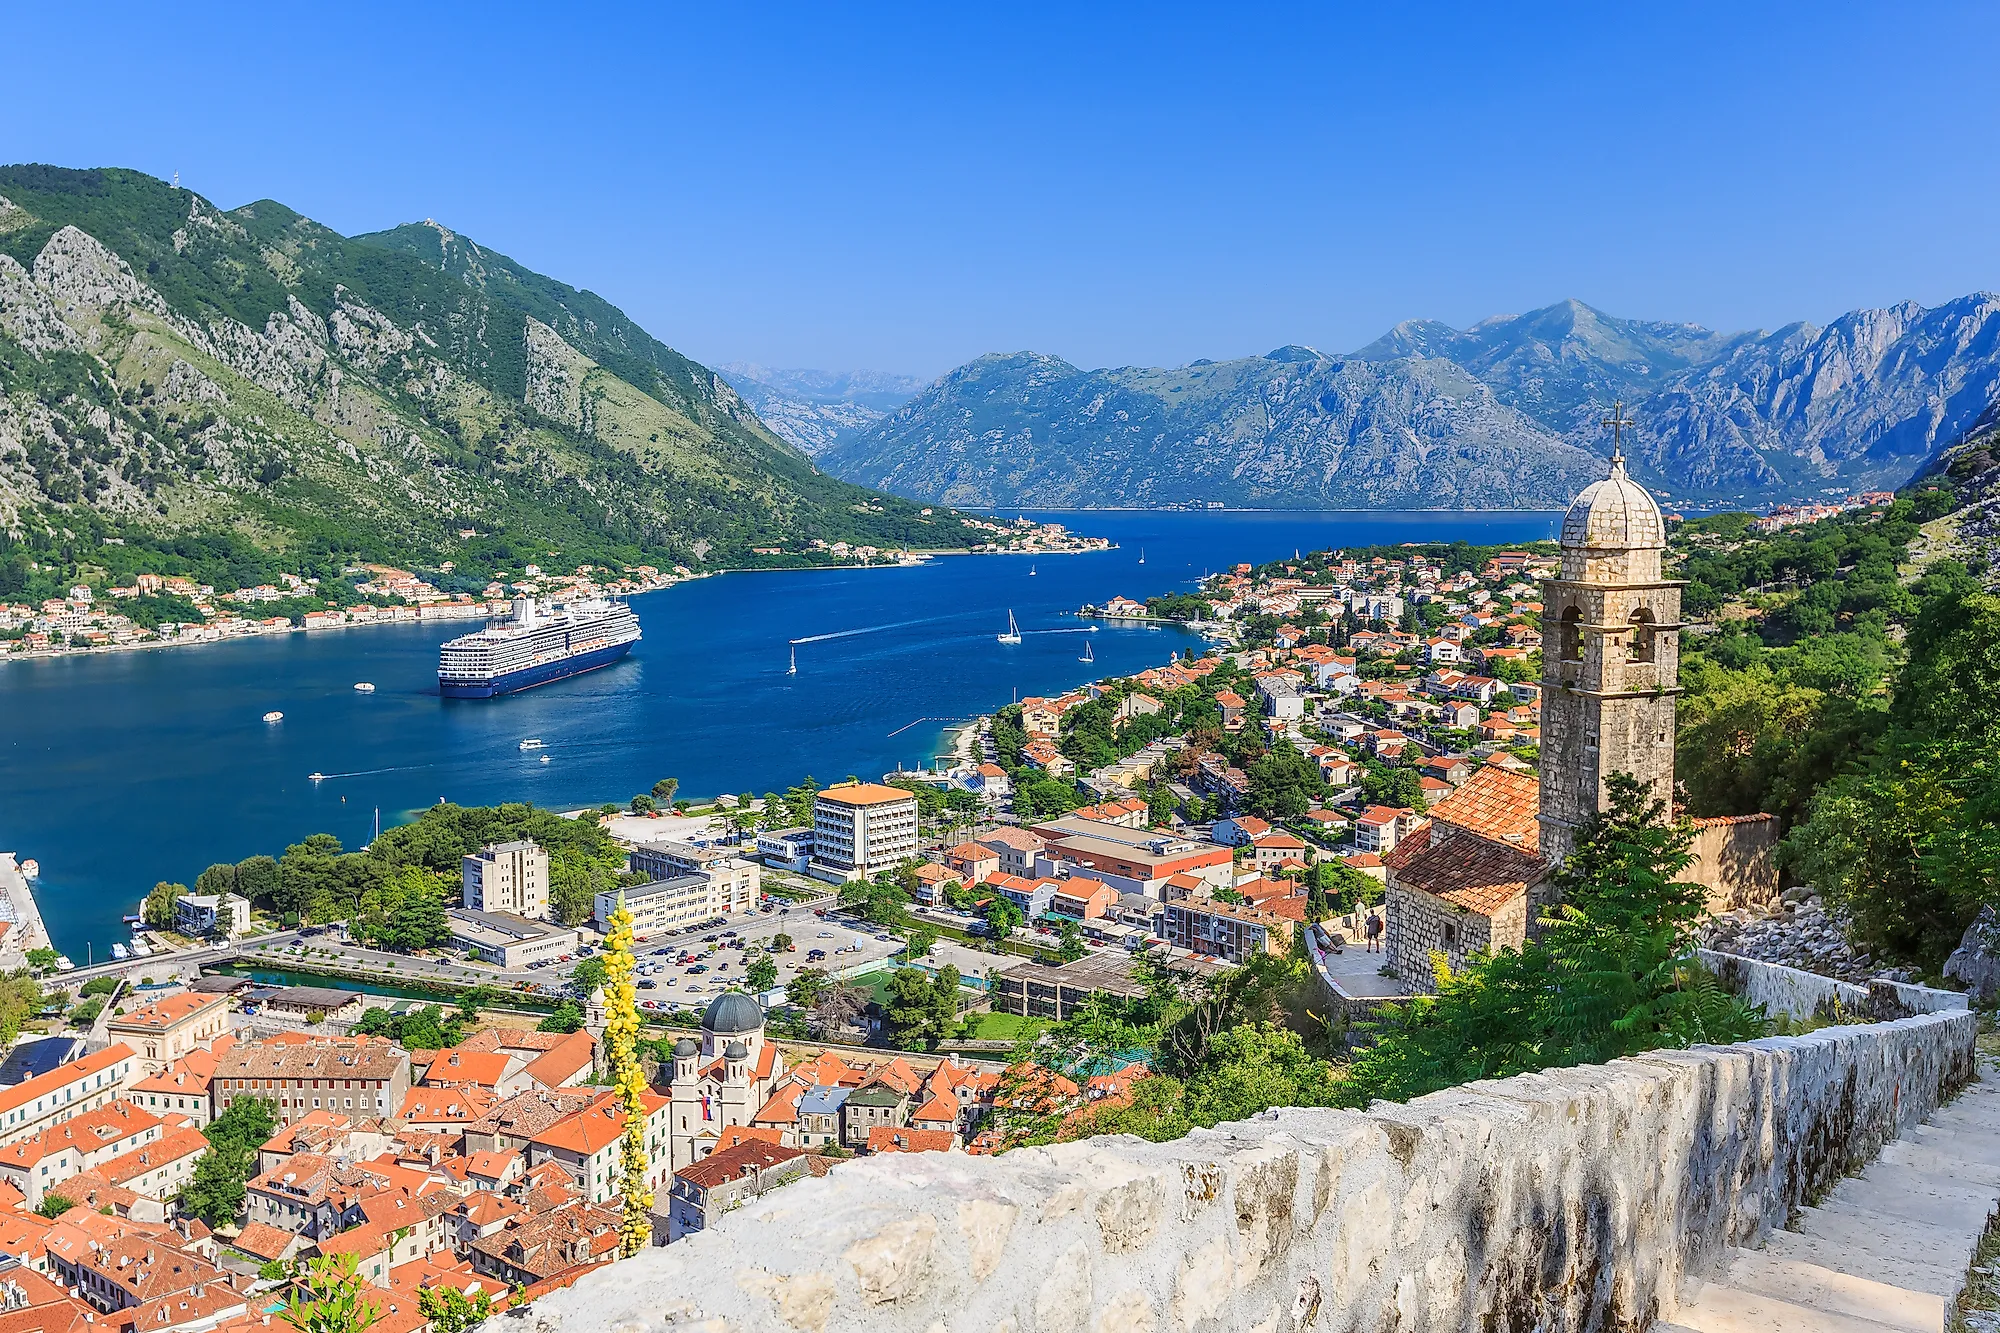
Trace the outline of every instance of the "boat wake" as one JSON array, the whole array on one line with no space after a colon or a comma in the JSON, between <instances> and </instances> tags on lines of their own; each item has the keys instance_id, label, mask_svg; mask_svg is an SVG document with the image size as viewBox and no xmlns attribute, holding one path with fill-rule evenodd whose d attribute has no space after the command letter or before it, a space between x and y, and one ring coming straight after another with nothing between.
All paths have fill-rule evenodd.
<instances>
[{"instance_id":1,"label":"boat wake","mask_svg":"<svg viewBox=\"0 0 2000 1333\"><path fill-rule=\"evenodd\" d=\"M947 615L831 632L797 638L788 641L792 646L853 637L907 627L936 623L962 618L958 615Z\"/></svg>"}]
</instances>

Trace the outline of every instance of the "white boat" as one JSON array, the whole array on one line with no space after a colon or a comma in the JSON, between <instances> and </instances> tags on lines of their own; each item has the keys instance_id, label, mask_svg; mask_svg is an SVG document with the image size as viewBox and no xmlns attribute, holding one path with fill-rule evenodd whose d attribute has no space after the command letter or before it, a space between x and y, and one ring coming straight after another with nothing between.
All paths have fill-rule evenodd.
<instances>
[{"instance_id":1,"label":"white boat","mask_svg":"<svg viewBox=\"0 0 2000 1333\"><path fill-rule=\"evenodd\" d=\"M1031 563L1031 567L1029 572L1029 576L1036 576L1036 571L1035 567Z\"/></svg>"},{"instance_id":2,"label":"white boat","mask_svg":"<svg viewBox=\"0 0 2000 1333\"><path fill-rule=\"evenodd\" d=\"M24 878L31 881L39 878L39 862L31 857L20 862L18 867Z\"/></svg>"},{"instance_id":3,"label":"white boat","mask_svg":"<svg viewBox=\"0 0 2000 1333\"><path fill-rule=\"evenodd\" d=\"M546 764L550 762L551 757L545 754L540 757L539 762Z\"/></svg>"},{"instance_id":4,"label":"white boat","mask_svg":"<svg viewBox=\"0 0 2000 1333\"><path fill-rule=\"evenodd\" d=\"M75 965L71 959L66 955L59 955L57 959L56 968L57 972L66 972L75 970Z\"/></svg>"},{"instance_id":5,"label":"white boat","mask_svg":"<svg viewBox=\"0 0 2000 1333\"><path fill-rule=\"evenodd\" d=\"M111 947L113 959L117 961L125 961L129 956L129 952L122 943L114 943Z\"/></svg>"},{"instance_id":6,"label":"white boat","mask_svg":"<svg viewBox=\"0 0 2000 1333\"><path fill-rule=\"evenodd\" d=\"M539 750L546 748L545 742L538 738L529 738L520 741L518 746L519 750L524 752L528 751Z\"/></svg>"},{"instance_id":7,"label":"white boat","mask_svg":"<svg viewBox=\"0 0 2000 1333\"><path fill-rule=\"evenodd\" d=\"M317 783L325 780L326 775L320 772L315 772L309 775L309 780Z\"/></svg>"},{"instance_id":8,"label":"white boat","mask_svg":"<svg viewBox=\"0 0 2000 1333\"><path fill-rule=\"evenodd\" d=\"M787 673L789 675L797 675L796 654L796 647L794 644L790 651L790 663Z\"/></svg>"},{"instance_id":9,"label":"white boat","mask_svg":"<svg viewBox=\"0 0 2000 1333\"><path fill-rule=\"evenodd\" d=\"M374 684L370 682L357 682L352 688L357 692L366 693L370 693L374 692L376 688Z\"/></svg>"},{"instance_id":10,"label":"white boat","mask_svg":"<svg viewBox=\"0 0 2000 1333\"><path fill-rule=\"evenodd\" d=\"M1085 663L1094 663L1094 656L1091 641L1086 639L1084 646L1084 651L1079 660Z\"/></svg>"},{"instance_id":11,"label":"white boat","mask_svg":"<svg viewBox=\"0 0 2000 1333\"><path fill-rule=\"evenodd\" d=\"M283 720L284 715L281 711L273 710L263 714L262 720L267 723L276 723Z\"/></svg>"},{"instance_id":12,"label":"white boat","mask_svg":"<svg viewBox=\"0 0 2000 1333\"><path fill-rule=\"evenodd\" d=\"M1142 546L1139 556L1138 563L1142 565L1146 562L1145 559L1144 549Z\"/></svg>"},{"instance_id":13,"label":"white boat","mask_svg":"<svg viewBox=\"0 0 2000 1333\"><path fill-rule=\"evenodd\" d=\"M133 958L144 958L150 956L153 951L143 940L135 939L128 946Z\"/></svg>"},{"instance_id":14,"label":"white boat","mask_svg":"<svg viewBox=\"0 0 2000 1333\"><path fill-rule=\"evenodd\" d=\"M1008 630L997 637L997 641L1002 644L1017 645L1022 642L1022 636L1013 614L1010 608L1008 615Z\"/></svg>"}]
</instances>

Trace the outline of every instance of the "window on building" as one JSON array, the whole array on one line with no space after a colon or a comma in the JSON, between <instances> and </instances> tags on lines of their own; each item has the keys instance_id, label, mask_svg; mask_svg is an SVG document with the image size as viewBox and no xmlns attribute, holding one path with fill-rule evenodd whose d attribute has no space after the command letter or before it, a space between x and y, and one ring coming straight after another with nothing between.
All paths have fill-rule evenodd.
<instances>
[{"instance_id":1,"label":"window on building","mask_svg":"<svg viewBox=\"0 0 2000 1333\"><path fill-rule=\"evenodd\" d=\"M1656 629L1652 614L1648 608L1640 607L1633 612L1630 618L1631 638L1627 646L1627 659L1631 662L1652 662L1656 660Z\"/></svg>"},{"instance_id":2,"label":"window on building","mask_svg":"<svg viewBox=\"0 0 2000 1333\"><path fill-rule=\"evenodd\" d=\"M1581 609L1572 605L1564 611L1558 629L1560 657L1564 660L1582 661Z\"/></svg>"}]
</instances>

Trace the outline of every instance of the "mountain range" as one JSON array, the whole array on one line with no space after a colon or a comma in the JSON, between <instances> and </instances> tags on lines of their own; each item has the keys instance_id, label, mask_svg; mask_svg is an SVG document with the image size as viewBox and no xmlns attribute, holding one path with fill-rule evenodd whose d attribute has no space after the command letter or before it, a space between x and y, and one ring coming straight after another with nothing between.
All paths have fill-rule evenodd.
<instances>
[{"instance_id":1,"label":"mountain range","mask_svg":"<svg viewBox=\"0 0 2000 1333\"><path fill-rule=\"evenodd\" d=\"M817 455L874 424L912 398L927 382L918 377L875 371L832 372L807 369L778 369L735 361L717 367L772 431L810 455Z\"/></svg>"},{"instance_id":2,"label":"mountain range","mask_svg":"<svg viewBox=\"0 0 2000 1333\"><path fill-rule=\"evenodd\" d=\"M536 273L431 220L349 238L269 199L223 211L200 196L135 171L0 166L0 544L69 551L110 541L171 551L198 542L318 559L459 560L485 570L558 554L566 560L708 565L754 558L751 548L825 541L962 548L982 538L958 519L833 479L766 426L722 377L665 346L605 299Z\"/></svg>"},{"instance_id":3,"label":"mountain range","mask_svg":"<svg viewBox=\"0 0 2000 1333\"><path fill-rule=\"evenodd\" d=\"M909 496L965 506L1121 506L1210 502L1269 507L1560 507L1580 484L1601 475L1612 442L1601 421L1619 399L1633 424L1623 435L1633 471L1674 503L1756 505L1901 484L1979 418L2000 392L2000 296L1979 292L1930 309L1914 303L1855 311L1820 327L1800 322L1772 332L1721 334L1695 325L1622 319L1571 300L1522 315L1496 316L1462 330L1432 321L1407 321L1354 354L1330 355L1294 344L1254 357L1169 368L1085 369L1033 352L986 355L945 375L887 417L818 451L821 464L841 477Z\"/></svg>"}]
</instances>

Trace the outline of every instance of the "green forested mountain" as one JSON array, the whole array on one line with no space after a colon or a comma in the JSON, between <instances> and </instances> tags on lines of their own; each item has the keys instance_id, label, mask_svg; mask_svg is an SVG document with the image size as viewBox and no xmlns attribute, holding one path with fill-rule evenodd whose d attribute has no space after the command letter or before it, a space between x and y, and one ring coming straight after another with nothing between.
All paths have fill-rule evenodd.
<instances>
[{"instance_id":1,"label":"green forested mountain","mask_svg":"<svg viewBox=\"0 0 2000 1333\"><path fill-rule=\"evenodd\" d=\"M271 200L228 210L139 172L0 166L0 584L19 581L23 563L131 565L244 582L356 558L500 569L534 561L709 565L747 561L754 545L796 550L813 537L881 546L963 547L977 538L955 518L832 479L768 429L721 378L662 344L605 299L535 273L431 221L347 238Z\"/></svg>"}]
</instances>

